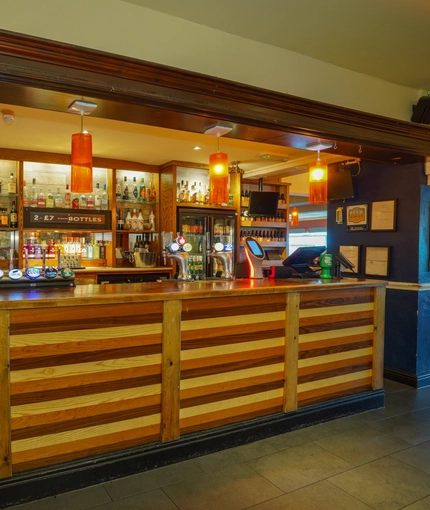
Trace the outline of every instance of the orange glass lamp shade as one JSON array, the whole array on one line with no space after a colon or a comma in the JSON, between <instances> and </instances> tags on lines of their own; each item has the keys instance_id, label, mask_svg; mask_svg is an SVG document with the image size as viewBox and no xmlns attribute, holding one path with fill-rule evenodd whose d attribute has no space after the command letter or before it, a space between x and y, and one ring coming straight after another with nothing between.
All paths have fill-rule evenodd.
<instances>
[{"instance_id":1,"label":"orange glass lamp shade","mask_svg":"<svg viewBox=\"0 0 430 510\"><path fill-rule=\"evenodd\" d=\"M298 226L299 222L299 212L297 208L292 208L291 213L291 226Z\"/></svg>"},{"instance_id":2,"label":"orange glass lamp shade","mask_svg":"<svg viewBox=\"0 0 430 510\"><path fill-rule=\"evenodd\" d=\"M92 135L88 133L77 133L72 135L71 164L71 191L75 193L89 193L93 191L92 164Z\"/></svg>"},{"instance_id":3,"label":"orange glass lamp shade","mask_svg":"<svg viewBox=\"0 0 430 510\"><path fill-rule=\"evenodd\" d=\"M309 171L309 203L319 204L323 203L327 203L328 199L327 190L328 181L327 183L328 175L327 163L318 159L316 162L311 163Z\"/></svg>"},{"instance_id":4,"label":"orange glass lamp shade","mask_svg":"<svg viewBox=\"0 0 430 510\"><path fill-rule=\"evenodd\" d=\"M210 155L209 164L210 204L220 204L227 203L229 199L228 178L228 156L226 153L219 152Z\"/></svg>"}]
</instances>

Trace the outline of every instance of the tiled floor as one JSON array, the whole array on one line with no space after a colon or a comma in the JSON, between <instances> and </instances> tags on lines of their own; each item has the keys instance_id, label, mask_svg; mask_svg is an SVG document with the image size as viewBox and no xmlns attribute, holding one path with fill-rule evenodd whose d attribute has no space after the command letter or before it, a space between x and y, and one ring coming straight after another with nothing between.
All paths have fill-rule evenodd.
<instances>
[{"instance_id":1,"label":"tiled floor","mask_svg":"<svg viewBox=\"0 0 430 510\"><path fill-rule=\"evenodd\" d=\"M111 510L237 510L242 509L265 510L363 510L368 509L389 510L393 509L430 510L430 388L418 390L385 380L386 408L368 412L300 430L239 447L81 490L13 507L16 510L82 510L90 509Z\"/></svg>"}]
</instances>

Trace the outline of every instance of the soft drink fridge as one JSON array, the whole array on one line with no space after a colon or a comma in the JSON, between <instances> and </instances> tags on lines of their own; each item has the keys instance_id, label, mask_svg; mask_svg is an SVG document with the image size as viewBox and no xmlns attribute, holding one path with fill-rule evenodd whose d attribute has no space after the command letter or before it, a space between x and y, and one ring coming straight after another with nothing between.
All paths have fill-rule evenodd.
<instances>
[{"instance_id":1,"label":"soft drink fridge","mask_svg":"<svg viewBox=\"0 0 430 510\"><path fill-rule=\"evenodd\" d=\"M189 253L189 268L190 276L196 279L218 276L221 270L218 261L211 257L207 258L207 249L212 250L216 243L221 243L225 246L231 243L232 247L233 262L236 261L237 246L235 246L236 231L237 225L237 213L233 212L224 212L216 210L206 210L202 211L197 209L178 208L178 219L177 232L184 236L191 245L192 249Z\"/></svg>"}]
</instances>

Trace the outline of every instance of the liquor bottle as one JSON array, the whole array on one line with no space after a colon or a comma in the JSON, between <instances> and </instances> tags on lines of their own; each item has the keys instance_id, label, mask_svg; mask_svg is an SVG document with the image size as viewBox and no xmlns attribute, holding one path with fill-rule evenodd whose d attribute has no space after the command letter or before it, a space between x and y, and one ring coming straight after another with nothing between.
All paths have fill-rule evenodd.
<instances>
[{"instance_id":1,"label":"liquor bottle","mask_svg":"<svg viewBox=\"0 0 430 510\"><path fill-rule=\"evenodd\" d=\"M134 207L131 219L131 229L134 230L138 230L138 218L136 209Z\"/></svg>"},{"instance_id":2,"label":"liquor bottle","mask_svg":"<svg viewBox=\"0 0 430 510\"><path fill-rule=\"evenodd\" d=\"M64 197L64 207L66 208L70 208L71 206L71 195L69 187L69 184L66 184L66 187Z\"/></svg>"},{"instance_id":3,"label":"liquor bottle","mask_svg":"<svg viewBox=\"0 0 430 510\"><path fill-rule=\"evenodd\" d=\"M140 188L139 189L139 193L140 201L145 202L146 202L146 188L144 182L144 178L141 178Z\"/></svg>"},{"instance_id":4,"label":"liquor bottle","mask_svg":"<svg viewBox=\"0 0 430 510\"><path fill-rule=\"evenodd\" d=\"M184 181L181 181L180 191L179 196L179 202L183 203L184 202L186 201L186 192L185 188Z\"/></svg>"},{"instance_id":5,"label":"liquor bottle","mask_svg":"<svg viewBox=\"0 0 430 510\"><path fill-rule=\"evenodd\" d=\"M13 173L12 174L11 172L10 177L8 184L8 194L16 194L17 190L15 177Z\"/></svg>"},{"instance_id":6,"label":"liquor bottle","mask_svg":"<svg viewBox=\"0 0 430 510\"><path fill-rule=\"evenodd\" d=\"M86 198L86 208L88 209L92 209L92 211L95 207L95 199L93 194L91 193L89 193Z\"/></svg>"},{"instance_id":7,"label":"liquor bottle","mask_svg":"<svg viewBox=\"0 0 430 510\"><path fill-rule=\"evenodd\" d=\"M138 219L138 230L143 230L144 224L144 219L142 215L142 210L139 210Z\"/></svg>"},{"instance_id":8,"label":"liquor bottle","mask_svg":"<svg viewBox=\"0 0 430 510\"><path fill-rule=\"evenodd\" d=\"M94 207L96 210L100 210L102 207L102 200L101 191L99 185L99 183L96 183L96 188L94 194Z\"/></svg>"},{"instance_id":9,"label":"liquor bottle","mask_svg":"<svg viewBox=\"0 0 430 510\"><path fill-rule=\"evenodd\" d=\"M125 220L124 229L126 230L130 230L132 227L132 220L130 211L128 208Z\"/></svg>"},{"instance_id":10,"label":"liquor bottle","mask_svg":"<svg viewBox=\"0 0 430 510\"><path fill-rule=\"evenodd\" d=\"M0 222L1 226L9 227L9 217L7 213L7 209L5 208L1 208L0 211Z\"/></svg>"},{"instance_id":11,"label":"liquor bottle","mask_svg":"<svg viewBox=\"0 0 430 510\"><path fill-rule=\"evenodd\" d=\"M100 245L94 239L93 244L93 259L100 259Z\"/></svg>"},{"instance_id":12,"label":"liquor bottle","mask_svg":"<svg viewBox=\"0 0 430 510\"><path fill-rule=\"evenodd\" d=\"M33 178L32 183L32 190L30 200L30 207L37 207L38 203L38 196L36 184L36 180L37 179Z\"/></svg>"},{"instance_id":13,"label":"liquor bottle","mask_svg":"<svg viewBox=\"0 0 430 510\"><path fill-rule=\"evenodd\" d=\"M117 229L119 230L123 230L124 228L124 220L123 216L122 211L121 209L117 209Z\"/></svg>"},{"instance_id":14,"label":"liquor bottle","mask_svg":"<svg viewBox=\"0 0 430 510\"><path fill-rule=\"evenodd\" d=\"M23 207L28 207L29 205L29 201L28 190L25 179L23 182L23 199L22 204L23 202Z\"/></svg>"},{"instance_id":15,"label":"liquor bottle","mask_svg":"<svg viewBox=\"0 0 430 510\"><path fill-rule=\"evenodd\" d=\"M91 242L92 241L88 241L86 245L86 257L88 260L92 260L94 257L93 246Z\"/></svg>"},{"instance_id":16,"label":"liquor bottle","mask_svg":"<svg viewBox=\"0 0 430 510\"><path fill-rule=\"evenodd\" d=\"M79 198L79 208L82 209L86 209L87 207L87 198L85 194L81 194Z\"/></svg>"},{"instance_id":17,"label":"liquor bottle","mask_svg":"<svg viewBox=\"0 0 430 510\"><path fill-rule=\"evenodd\" d=\"M151 202L155 202L156 200L156 192L154 187L151 181L149 189L149 195L148 200Z\"/></svg>"},{"instance_id":18,"label":"liquor bottle","mask_svg":"<svg viewBox=\"0 0 430 510\"><path fill-rule=\"evenodd\" d=\"M80 201L78 192L73 194L72 203L72 209L79 209L80 207Z\"/></svg>"},{"instance_id":19,"label":"liquor bottle","mask_svg":"<svg viewBox=\"0 0 430 510\"><path fill-rule=\"evenodd\" d=\"M109 203L107 191L106 186L106 184L103 185L103 190L101 196L101 209L104 210L108 210L109 208Z\"/></svg>"},{"instance_id":20,"label":"liquor bottle","mask_svg":"<svg viewBox=\"0 0 430 510\"><path fill-rule=\"evenodd\" d=\"M11 207L10 214L9 226L12 228L17 228L18 226L18 216L15 204L15 201L12 201Z\"/></svg>"},{"instance_id":21,"label":"liquor bottle","mask_svg":"<svg viewBox=\"0 0 430 510\"><path fill-rule=\"evenodd\" d=\"M57 188L57 193L55 194L54 201L54 206L57 208L62 208L63 206L63 196L60 191L60 188Z\"/></svg>"},{"instance_id":22,"label":"liquor bottle","mask_svg":"<svg viewBox=\"0 0 430 510\"><path fill-rule=\"evenodd\" d=\"M39 190L39 192L37 198L37 207L42 208L46 206L46 199L42 186Z\"/></svg>"},{"instance_id":23,"label":"liquor bottle","mask_svg":"<svg viewBox=\"0 0 430 510\"><path fill-rule=\"evenodd\" d=\"M149 216L149 222L151 225L150 230L154 231L155 229L155 216L152 209L151 210Z\"/></svg>"},{"instance_id":24,"label":"liquor bottle","mask_svg":"<svg viewBox=\"0 0 430 510\"><path fill-rule=\"evenodd\" d=\"M124 176L124 179L122 191L122 198L124 201L128 201L129 199L129 191L128 187L127 178L128 177Z\"/></svg>"},{"instance_id":25,"label":"liquor bottle","mask_svg":"<svg viewBox=\"0 0 430 510\"><path fill-rule=\"evenodd\" d=\"M51 188L48 188L48 192L46 196L46 207L52 208L53 206L54 208L54 197Z\"/></svg>"},{"instance_id":26,"label":"liquor bottle","mask_svg":"<svg viewBox=\"0 0 430 510\"><path fill-rule=\"evenodd\" d=\"M137 186L137 184L136 177L133 177L133 183L132 198L132 202L137 202L139 195L139 190Z\"/></svg>"},{"instance_id":27,"label":"liquor bottle","mask_svg":"<svg viewBox=\"0 0 430 510\"><path fill-rule=\"evenodd\" d=\"M116 198L117 200L121 200L122 198L122 189L121 185L120 180L118 177L116 180Z\"/></svg>"},{"instance_id":28,"label":"liquor bottle","mask_svg":"<svg viewBox=\"0 0 430 510\"><path fill-rule=\"evenodd\" d=\"M104 241L99 241L100 259L105 259L106 257L106 247L104 243Z\"/></svg>"}]
</instances>

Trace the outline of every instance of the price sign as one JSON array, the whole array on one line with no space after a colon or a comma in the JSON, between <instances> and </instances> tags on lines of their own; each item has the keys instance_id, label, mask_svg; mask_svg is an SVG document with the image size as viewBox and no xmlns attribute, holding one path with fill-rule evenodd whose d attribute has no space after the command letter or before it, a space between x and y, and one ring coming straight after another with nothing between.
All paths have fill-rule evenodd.
<instances>
[{"instance_id":1,"label":"price sign","mask_svg":"<svg viewBox=\"0 0 430 510\"><path fill-rule=\"evenodd\" d=\"M82 230L107 230L111 228L111 211L93 211L69 209L64 209L58 210L52 209L24 208L24 228L65 228L70 229L78 227Z\"/></svg>"}]
</instances>

